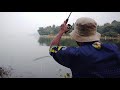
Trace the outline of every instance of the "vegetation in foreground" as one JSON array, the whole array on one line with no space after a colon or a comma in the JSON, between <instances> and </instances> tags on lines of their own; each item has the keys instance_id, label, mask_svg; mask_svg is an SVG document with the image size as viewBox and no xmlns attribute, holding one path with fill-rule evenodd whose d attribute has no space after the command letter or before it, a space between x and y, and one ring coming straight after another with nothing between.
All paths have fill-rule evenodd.
<instances>
[{"instance_id":1,"label":"vegetation in foreground","mask_svg":"<svg viewBox=\"0 0 120 90\"><path fill-rule=\"evenodd\" d=\"M0 78L9 78L11 76L12 72L10 71L14 70L10 67L8 68L2 67L0 67Z\"/></svg>"}]
</instances>

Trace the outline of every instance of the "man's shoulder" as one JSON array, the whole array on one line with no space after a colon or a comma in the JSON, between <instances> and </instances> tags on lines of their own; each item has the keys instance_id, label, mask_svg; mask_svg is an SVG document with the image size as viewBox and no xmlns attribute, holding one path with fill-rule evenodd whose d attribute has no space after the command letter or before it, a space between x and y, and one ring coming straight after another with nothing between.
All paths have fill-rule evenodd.
<instances>
[{"instance_id":1,"label":"man's shoulder","mask_svg":"<svg viewBox=\"0 0 120 90\"><path fill-rule=\"evenodd\" d=\"M119 48L116 44L112 43L106 43L102 44L103 47L115 50L118 50Z\"/></svg>"},{"instance_id":2,"label":"man's shoulder","mask_svg":"<svg viewBox=\"0 0 120 90\"><path fill-rule=\"evenodd\" d=\"M102 45L114 46L116 47L117 45L114 43L103 43Z\"/></svg>"}]
</instances>

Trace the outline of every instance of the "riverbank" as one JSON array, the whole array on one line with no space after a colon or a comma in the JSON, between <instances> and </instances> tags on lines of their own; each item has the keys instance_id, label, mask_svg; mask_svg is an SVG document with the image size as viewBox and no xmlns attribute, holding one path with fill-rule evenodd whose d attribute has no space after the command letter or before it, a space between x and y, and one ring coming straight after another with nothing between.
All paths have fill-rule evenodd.
<instances>
[{"instance_id":1,"label":"riverbank","mask_svg":"<svg viewBox=\"0 0 120 90\"><path fill-rule=\"evenodd\" d=\"M120 37L114 37L102 36L101 39L108 40L120 40ZM40 35L40 37L49 38L55 38L57 36L53 35ZM68 37L68 39L72 38L68 35L63 35L62 38L67 39Z\"/></svg>"},{"instance_id":2,"label":"riverbank","mask_svg":"<svg viewBox=\"0 0 120 90\"><path fill-rule=\"evenodd\" d=\"M55 38L57 36L53 35L40 35L40 37L47 38ZM71 38L71 37L67 35L63 35L62 38L67 39L67 38Z\"/></svg>"}]
</instances>

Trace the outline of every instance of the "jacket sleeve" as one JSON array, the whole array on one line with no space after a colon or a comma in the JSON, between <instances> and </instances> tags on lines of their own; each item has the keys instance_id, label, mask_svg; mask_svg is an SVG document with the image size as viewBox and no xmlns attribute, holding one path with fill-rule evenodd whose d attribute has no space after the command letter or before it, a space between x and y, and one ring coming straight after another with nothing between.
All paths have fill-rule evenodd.
<instances>
[{"instance_id":1,"label":"jacket sleeve","mask_svg":"<svg viewBox=\"0 0 120 90\"><path fill-rule=\"evenodd\" d=\"M60 64L66 67L70 68L71 60L73 59L72 55L74 55L70 52L73 52L70 47L62 46L54 46L50 48L49 51L50 54L55 60L56 61Z\"/></svg>"}]
</instances>

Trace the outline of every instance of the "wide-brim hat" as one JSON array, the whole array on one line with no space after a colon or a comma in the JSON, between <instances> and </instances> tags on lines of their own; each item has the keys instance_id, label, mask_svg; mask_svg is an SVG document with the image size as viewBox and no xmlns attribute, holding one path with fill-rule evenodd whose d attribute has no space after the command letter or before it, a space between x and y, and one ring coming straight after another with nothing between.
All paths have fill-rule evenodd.
<instances>
[{"instance_id":1,"label":"wide-brim hat","mask_svg":"<svg viewBox=\"0 0 120 90\"><path fill-rule=\"evenodd\" d=\"M70 33L70 35L75 41L80 42L88 42L95 41L99 41L101 37L101 34L97 32L97 25L96 21L90 18L86 17L82 17L82 18L77 19L74 26L74 30Z\"/></svg>"}]
</instances>

